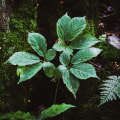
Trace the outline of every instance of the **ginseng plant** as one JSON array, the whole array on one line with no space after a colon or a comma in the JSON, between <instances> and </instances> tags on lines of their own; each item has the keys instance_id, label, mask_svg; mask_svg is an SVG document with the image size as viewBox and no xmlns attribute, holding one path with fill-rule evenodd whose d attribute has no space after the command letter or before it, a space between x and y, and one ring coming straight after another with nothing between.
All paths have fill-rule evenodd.
<instances>
[{"instance_id":1,"label":"ginseng plant","mask_svg":"<svg viewBox=\"0 0 120 120\"><path fill-rule=\"evenodd\" d=\"M98 78L96 74L96 72L94 66L86 62L101 53L102 50L98 48L92 47L94 45L99 42L100 42L97 38L87 33L85 35L84 32L83 32L87 25L87 23L85 17L76 17L72 18L67 15L67 13L61 17L57 22L56 27L57 25L57 29L58 41L53 45L52 49L47 49L47 45L45 37L38 33L28 33L28 42L33 49L37 54L37 55L25 52L15 52L6 62L6 63L10 63L18 66L17 71L17 73L20 77L18 84L22 82L32 78L37 72L43 69L44 72L47 77L52 78L57 82L57 86L56 90L54 104L56 100L57 90L59 84L59 80L63 80L63 82L66 86L69 91L73 94L74 98L76 98L76 94L79 88L79 81L85 79L87 79L91 77ZM60 52L59 59L60 65L56 66L51 62L56 56L56 52Z\"/></svg>"}]
</instances>

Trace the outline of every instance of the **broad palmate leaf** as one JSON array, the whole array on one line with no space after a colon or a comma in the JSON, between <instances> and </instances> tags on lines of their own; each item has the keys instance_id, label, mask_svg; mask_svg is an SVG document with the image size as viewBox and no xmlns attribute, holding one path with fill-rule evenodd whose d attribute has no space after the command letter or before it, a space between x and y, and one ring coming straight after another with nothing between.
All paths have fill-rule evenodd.
<instances>
[{"instance_id":1,"label":"broad palmate leaf","mask_svg":"<svg viewBox=\"0 0 120 120\"><path fill-rule=\"evenodd\" d=\"M13 54L6 62L6 63L10 63L14 65L18 65L21 66L34 64L40 62L40 58L37 56L36 55L25 52L17 52Z\"/></svg>"},{"instance_id":2,"label":"broad palmate leaf","mask_svg":"<svg viewBox=\"0 0 120 120\"><path fill-rule=\"evenodd\" d=\"M55 65L50 62L44 62L43 64L43 68L44 72L46 75L47 76L51 78L55 76L54 75L56 67L54 66Z\"/></svg>"},{"instance_id":3,"label":"broad palmate leaf","mask_svg":"<svg viewBox=\"0 0 120 120\"><path fill-rule=\"evenodd\" d=\"M61 64L62 64L67 66L70 62L70 54L68 52L64 51L63 51L59 58Z\"/></svg>"},{"instance_id":4,"label":"broad palmate leaf","mask_svg":"<svg viewBox=\"0 0 120 120\"><path fill-rule=\"evenodd\" d=\"M17 75L20 75L20 78L18 84L29 79L30 79L35 75L36 75L38 71L42 69L42 63L37 63L32 65L26 66L18 66L17 71Z\"/></svg>"},{"instance_id":5,"label":"broad palmate leaf","mask_svg":"<svg viewBox=\"0 0 120 120\"><path fill-rule=\"evenodd\" d=\"M80 33L84 30L86 26L86 22L85 17L75 17L72 19L66 14L60 18L57 23L57 33L60 40L61 41L65 42L67 41L71 41L75 39L75 38L79 36Z\"/></svg>"},{"instance_id":6,"label":"broad palmate leaf","mask_svg":"<svg viewBox=\"0 0 120 120\"><path fill-rule=\"evenodd\" d=\"M40 34L36 33L29 33L28 36L28 42L31 46L37 53L39 55L43 57L45 57L45 55L47 52L47 46L46 39L44 38L45 37Z\"/></svg>"},{"instance_id":7,"label":"broad palmate leaf","mask_svg":"<svg viewBox=\"0 0 120 120\"><path fill-rule=\"evenodd\" d=\"M73 57L71 61L72 64L76 64L87 61L88 60L93 59L91 58L98 56L96 55L100 54L101 50L102 51L101 49L92 47L92 48L83 49L77 52Z\"/></svg>"},{"instance_id":8,"label":"broad palmate leaf","mask_svg":"<svg viewBox=\"0 0 120 120\"><path fill-rule=\"evenodd\" d=\"M70 72L76 77L80 79L87 79L91 77L95 77L98 78L96 74L95 68L90 64L86 63L81 63L73 65L70 69Z\"/></svg>"},{"instance_id":9,"label":"broad palmate leaf","mask_svg":"<svg viewBox=\"0 0 120 120\"><path fill-rule=\"evenodd\" d=\"M90 35L85 35L81 36L74 40L70 43L70 47L74 49L82 49L90 47L99 42L100 42L98 39Z\"/></svg>"},{"instance_id":10,"label":"broad palmate leaf","mask_svg":"<svg viewBox=\"0 0 120 120\"><path fill-rule=\"evenodd\" d=\"M76 99L76 93L78 90L79 86L79 82L77 78L71 74L69 70L65 70L65 71L62 76L64 84L65 84L68 89L73 95Z\"/></svg>"},{"instance_id":11,"label":"broad palmate leaf","mask_svg":"<svg viewBox=\"0 0 120 120\"><path fill-rule=\"evenodd\" d=\"M49 61L53 60L54 59L56 55L56 51L53 49L49 49L47 53L46 54L46 60Z\"/></svg>"},{"instance_id":12,"label":"broad palmate leaf","mask_svg":"<svg viewBox=\"0 0 120 120\"><path fill-rule=\"evenodd\" d=\"M105 80L101 86L100 90L102 90L100 93L101 97L100 95L100 105L99 106L109 101L116 100L118 96L119 100L120 98L120 76L109 76L108 79L110 80Z\"/></svg>"},{"instance_id":13,"label":"broad palmate leaf","mask_svg":"<svg viewBox=\"0 0 120 120\"><path fill-rule=\"evenodd\" d=\"M71 108L75 107L75 106L68 104L63 103L59 105L56 105L58 104L53 105L47 109L43 110L41 113L40 118L37 119L41 120L44 120L46 118L53 117L60 114L65 111Z\"/></svg>"}]
</instances>

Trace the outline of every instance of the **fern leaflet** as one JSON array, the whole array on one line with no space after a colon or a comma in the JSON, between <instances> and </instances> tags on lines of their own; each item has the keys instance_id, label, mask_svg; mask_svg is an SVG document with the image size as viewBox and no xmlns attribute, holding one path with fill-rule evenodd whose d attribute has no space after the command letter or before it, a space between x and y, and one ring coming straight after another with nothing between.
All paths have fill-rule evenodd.
<instances>
[{"instance_id":1,"label":"fern leaflet","mask_svg":"<svg viewBox=\"0 0 120 120\"><path fill-rule=\"evenodd\" d=\"M109 78L108 76L109 80L105 80L103 84L102 84L100 89L102 90L100 93L100 102L99 106L100 106L105 103L109 101L110 99L110 101L118 99L117 98L117 96L120 100L120 76L109 76Z\"/></svg>"}]
</instances>

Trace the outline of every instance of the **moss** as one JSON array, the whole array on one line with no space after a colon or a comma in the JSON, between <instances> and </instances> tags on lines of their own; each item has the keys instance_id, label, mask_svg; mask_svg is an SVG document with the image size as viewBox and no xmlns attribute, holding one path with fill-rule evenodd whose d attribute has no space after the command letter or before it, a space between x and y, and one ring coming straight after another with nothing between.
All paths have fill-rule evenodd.
<instances>
[{"instance_id":1,"label":"moss","mask_svg":"<svg viewBox=\"0 0 120 120\"><path fill-rule=\"evenodd\" d=\"M120 56L119 58L120 54L119 50L114 47L108 43L106 42L102 42L100 43L99 43L98 47L102 49L103 49L103 51L101 55L102 56L104 60L109 61L119 60Z\"/></svg>"},{"instance_id":2,"label":"moss","mask_svg":"<svg viewBox=\"0 0 120 120\"><path fill-rule=\"evenodd\" d=\"M14 66L4 64L4 63L14 52L19 51L26 51L30 52L34 51L32 49L27 42L27 38L28 32L33 32L37 31L37 21L36 23L37 16L37 12L34 8L36 4L37 0L35 1L29 0L15 0L14 3L14 11L12 15L11 16L9 26L10 24L10 29L7 33L1 32L0 33L0 40L1 38L0 44L0 48L1 46L0 52L2 59L0 59L0 67L1 65L0 72L1 75L0 80L0 101L3 101L1 102L0 103L0 110L4 112L4 111L6 112L10 110L14 110L13 111L18 109L25 110L26 102L27 96L28 98L28 93L26 93L26 91L16 84L19 78L18 78L15 73L16 73L16 67ZM28 2L30 3L28 6ZM4 105L2 104L4 101ZM18 4L19 3L21 4Z\"/></svg>"}]
</instances>

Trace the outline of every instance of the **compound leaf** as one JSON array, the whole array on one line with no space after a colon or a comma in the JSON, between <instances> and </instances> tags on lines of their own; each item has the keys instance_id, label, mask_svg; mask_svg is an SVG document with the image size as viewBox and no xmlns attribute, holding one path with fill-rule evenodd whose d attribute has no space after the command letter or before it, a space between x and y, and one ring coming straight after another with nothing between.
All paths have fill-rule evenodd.
<instances>
[{"instance_id":1,"label":"compound leaf","mask_svg":"<svg viewBox=\"0 0 120 120\"><path fill-rule=\"evenodd\" d=\"M71 41L73 40L80 35L80 33L84 30L86 26L86 22L85 17L75 17L71 19L66 13L65 15L60 18L57 23L57 33L60 40L61 41L65 42L67 41Z\"/></svg>"},{"instance_id":2,"label":"compound leaf","mask_svg":"<svg viewBox=\"0 0 120 120\"><path fill-rule=\"evenodd\" d=\"M116 100L118 96L119 100L120 98L120 76L109 76L109 78L108 76L109 80L105 80L101 86L100 90L102 90L100 93L101 97L100 95L100 102L99 106L100 106L105 103L109 101Z\"/></svg>"}]
</instances>

